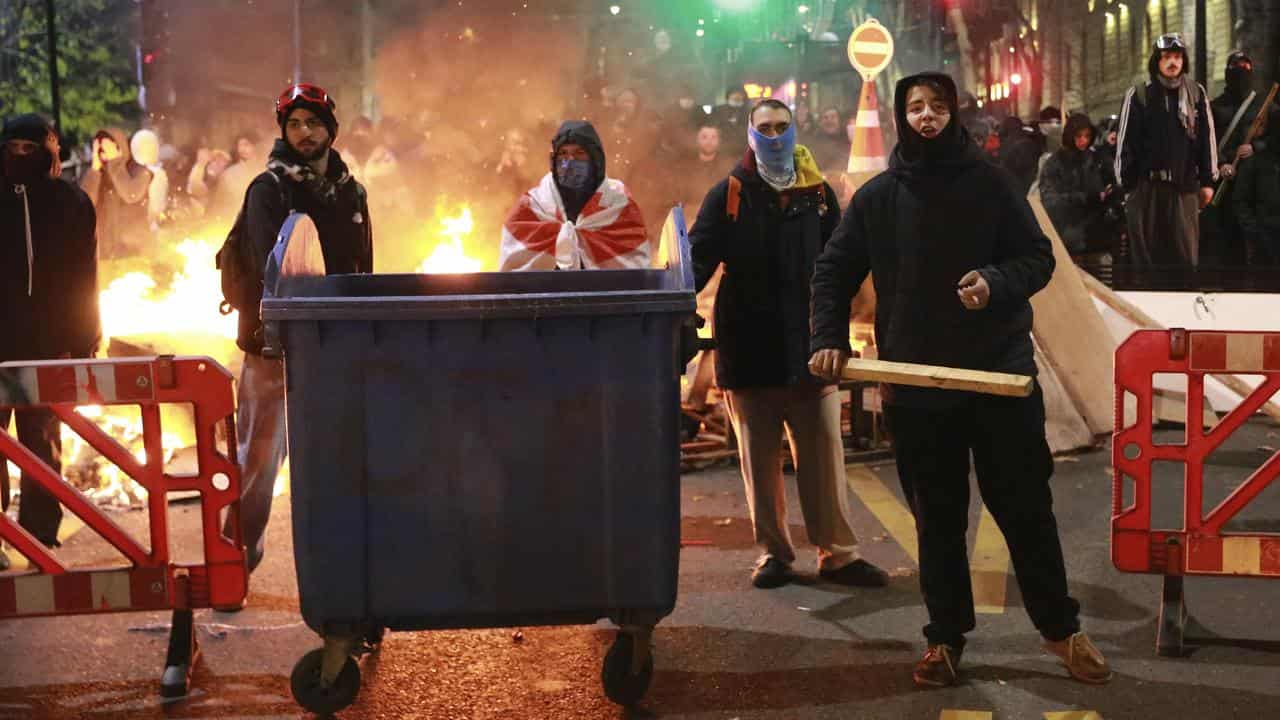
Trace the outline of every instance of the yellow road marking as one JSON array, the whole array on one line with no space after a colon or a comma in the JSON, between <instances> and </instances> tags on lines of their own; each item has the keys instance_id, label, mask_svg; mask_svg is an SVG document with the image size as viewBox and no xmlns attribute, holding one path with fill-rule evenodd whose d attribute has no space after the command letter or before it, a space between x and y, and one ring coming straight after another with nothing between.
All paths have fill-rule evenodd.
<instances>
[{"instance_id":1,"label":"yellow road marking","mask_svg":"<svg viewBox=\"0 0 1280 720\"><path fill-rule=\"evenodd\" d=\"M847 481L851 489L918 566L919 559L916 530L914 519L910 511L884 483L880 478L863 466L847 466L846 471Z\"/></svg>"},{"instance_id":2,"label":"yellow road marking","mask_svg":"<svg viewBox=\"0 0 1280 720\"><path fill-rule=\"evenodd\" d=\"M970 565L972 585L976 614L1000 614L1004 613L1010 563L1009 553L1002 533L987 509L983 505Z\"/></svg>"},{"instance_id":3,"label":"yellow road marking","mask_svg":"<svg viewBox=\"0 0 1280 720\"><path fill-rule=\"evenodd\" d=\"M1045 712L1043 716L1045 720L1102 720L1102 717L1095 711L1088 710L1084 711L1071 711Z\"/></svg>"},{"instance_id":4,"label":"yellow road marking","mask_svg":"<svg viewBox=\"0 0 1280 720\"><path fill-rule=\"evenodd\" d=\"M938 720L992 720L992 712L965 710L942 710Z\"/></svg>"}]
</instances>

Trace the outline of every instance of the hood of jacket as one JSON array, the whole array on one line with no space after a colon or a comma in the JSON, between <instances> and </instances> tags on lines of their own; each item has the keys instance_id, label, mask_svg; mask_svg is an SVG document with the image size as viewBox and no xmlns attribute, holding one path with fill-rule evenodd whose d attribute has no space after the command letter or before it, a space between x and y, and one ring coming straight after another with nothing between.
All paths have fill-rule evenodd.
<instances>
[{"instance_id":1,"label":"hood of jacket","mask_svg":"<svg viewBox=\"0 0 1280 720\"><path fill-rule=\"evenodd\" d=\"M105 138L110 139L116 144L120 151L121 155L120 160L127 165L133 158L128 135L121 128L110 127L99 131L94 138Z\"/></svg>"},{"instance_id":2,"label":"hood of jacket","mask_svg":"<svg viewBox=\"0 0 1280 720\"><path fill-rule=\"evenodd\" d=\"M593 181L590 185L593 190L606 178L606 157L599 134L590 122L577 120L563 122L552 139L552 148L549 160L550 169L554 176L556 154L564 145L571 144L579 145L587 151L593 170Z\"/></svg>"},{"instance_id":3,"label":"hood of jacket","mask_svg":"<svg viewBox=\"0 0 1280 720\"><path fill-rule=\"evenodd\" d=\"M955 170L971 166L983 161L967 130L960 121L956 86L951 77L943 73L925 72L899 79L895 89L894 104L895 120L900 131L899 140L890 157L889 172L904 178L922 173ZM912 88L927 81L935 83L941 87L951 113L950 121L937 137L929 140L915 132L908 124L906 110L907 96Z\"/></svg>"},{"instance_id":4,"label":"hood of jacket","mask_svg":"<svg viewBox=\"0 0 1280 720\"><path fill-rule=\"evenodd\" d=\"M1071 151L1078 151L1075 145L1075 139L1076 135L1080 130L1087 129L1096 137L1096 132L1090 119L1087 115L1080 113L1070 115L1062 132L1061 143L1062 148ZM1090 147L1097 138L1091 136Z\"/></svg>"}]
</instances>

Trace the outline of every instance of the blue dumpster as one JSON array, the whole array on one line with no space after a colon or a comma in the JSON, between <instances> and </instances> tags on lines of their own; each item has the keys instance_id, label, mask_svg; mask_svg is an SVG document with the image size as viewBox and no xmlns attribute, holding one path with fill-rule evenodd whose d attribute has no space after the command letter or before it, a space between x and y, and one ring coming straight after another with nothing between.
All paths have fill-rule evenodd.
<instances>
[{"instance_id":1,"label":"blue dumpster","mask_svg":"<svg viewBox=\"0 0 1280 720\"><path fill-rule=\"evenodd\" d=\"M680 515L678 450L680 338L695 308L684 223L677 208L668 221L667 269L432 275L351 275L282 278L262 307L269 340L285 357L294 549L302 616L326 644L297 663L292 684L299 703L316 712L332 712L353 702L359 687L359 668L352 656L390 630L590 624L607 617L621 627L601 676L609 697L627 705L643 696L652 673L650 631L674 606L677 588Z\"/></svg>"}]
</instances>

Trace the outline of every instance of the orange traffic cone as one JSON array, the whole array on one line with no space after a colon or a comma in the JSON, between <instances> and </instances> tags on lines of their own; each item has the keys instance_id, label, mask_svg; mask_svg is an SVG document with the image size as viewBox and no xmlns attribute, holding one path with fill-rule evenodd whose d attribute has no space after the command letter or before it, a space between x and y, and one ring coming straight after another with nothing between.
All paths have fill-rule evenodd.
<instances>
[{"instance_id":1,"label":"orange traffic cone","mask_svg":"<svg viewBox=\"0 0 1280 720\"><path fill-rule=\"evenodd\" d=\"M851 152L846 171L859 185L871 176L887 168L887 158L880 123L878 102L874 80L864 80L859 101L859 107L853 129Z\"/></svg>"}]
</instances>

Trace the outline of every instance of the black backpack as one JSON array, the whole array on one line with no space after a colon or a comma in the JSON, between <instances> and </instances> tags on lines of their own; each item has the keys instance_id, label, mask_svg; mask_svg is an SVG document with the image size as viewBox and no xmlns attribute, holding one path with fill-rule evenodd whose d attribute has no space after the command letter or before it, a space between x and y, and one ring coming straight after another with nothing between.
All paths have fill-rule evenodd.
<instances>
[{"instance_id":1,"label":"black backpack","mask_svg":"<svg viewBox=\"0 0 1280 720\"><path fill-rule=\"evenodd\" d=\"M260 175L246 191L244 200L226 240L216 255L215 266L220 272L223 297L218 309L225 316L234 311L244 312L248 310L255 312L261 300L262 268L254 261L252 244L247 236L246 215L249 192L260 180ZM263 174L272 179L280 190L283 203L288 210L291 205L288 189L276 174L269 171Z\"/></svg>"}]
</instances>

